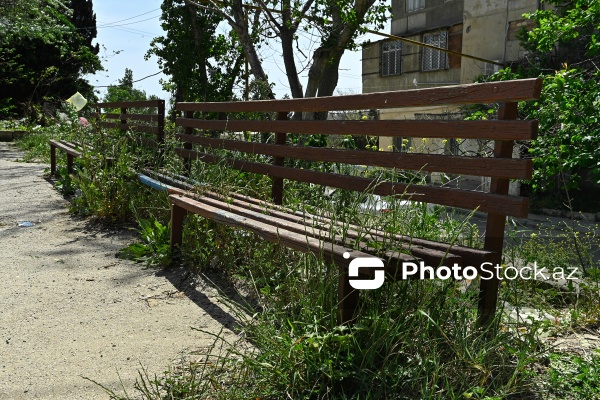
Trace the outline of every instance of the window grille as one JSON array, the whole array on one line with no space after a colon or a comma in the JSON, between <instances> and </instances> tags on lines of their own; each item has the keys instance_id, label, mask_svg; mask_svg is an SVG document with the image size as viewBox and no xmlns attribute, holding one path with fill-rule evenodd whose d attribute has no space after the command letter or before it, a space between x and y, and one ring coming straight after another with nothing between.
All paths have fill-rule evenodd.
<instances>
[{"instance_id":1,"label":"window grille","mask_svg":"<svg viewBox=\"0 0 600 400\"><path fill-rule=\"evenodd\" d=\"M381 52L381 75L384 76L397 75L401 74L402 46L402 41L389 41L382 43Z\"/></svg>"},{"instance_id":2,"label":"window grille","mask_svg":"<svg viewBox=\"0 0 600 400\"><path fill-rule=\"evenodd\" d=\"M429 71L446 69L448 65L447 53L441 51L428 48L423 48L422 55L422 71ZM431 33L423 35L423 42L426 44L442 48L447 49L448 37L447 31L439 31L441 32Z\"/></svg>"}]
</instances>

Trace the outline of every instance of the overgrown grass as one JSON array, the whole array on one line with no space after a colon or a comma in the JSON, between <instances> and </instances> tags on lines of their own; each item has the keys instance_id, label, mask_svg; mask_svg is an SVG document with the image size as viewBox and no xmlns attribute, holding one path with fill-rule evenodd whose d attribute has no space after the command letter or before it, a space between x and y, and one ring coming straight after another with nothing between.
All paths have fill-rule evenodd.
<instances>
[{"instance_id":1,"label":"overgrown grass","mask_svg":"<svg viewBox=\"0 0 600 400\"><path fill-rule=\"evenodd\" d=\"M336 314L337 268L316 256L293 251L262 240L242 230L226 227L195 216L188 216L184 233L185 239L178 260L198 272L214 269L241 292L244 303L228 303L238 322L238 342L229 343L222 334L214 333L215 343L200 360L189 360L159 377L148 376L142 369L136 387L123 394L108 391L112 399L191 399L202 398L229 399L515 399L557 397L571 392L572 398L594 398L598 393L594 380L586 374L599 370L597 358L574 358L551 352L540 338L550 330L553 335L598 325L598 268L594 245L598 245L594 230L575 235L572 227L560 238L518 233L505 253L507 265L536 261L545 266L581 265L585 280L579 281L580 292L575 296L534 281L516 281L501 286L501 299L516 307L531 306L561 317L559 325L552 321L527 323L511 320L499 309L495 322L486 330L475 327L477 291L449 281L403 281L384 285L380 290L361 293L361 309L353 326L338 326ZM165 196L145 188L136 181L135 172L147 167L182 175L185 165L171 152L176 142L168 140L161 157L142 151L129 133L114 132L98 135L73 126L50 129L21 141L31 159L48 157L47 138L75 140L95 150L83 154L72 177L61 172L60 189L72 197L73 211L110 221L137 218L143 242L128 249L130 256L158 265L171 258L167 245L168 204ZM295 183L286 186L286 205L304 212L306 219L316 214L332 221L325 225L331 234L346 238L347 247L359 241L349 238L349 220L358 226L358 238L374 246L394 248L393 234L481 246L477 225L467 217L459 217L442 208L338 190L328 191L321 187ZM227 196L232 191L268 200L270 195L269 179L264 176L237 172L223 166L193 162L191 179ZM372 230L386 238L376 244ZM413 181L418 175L391 178ZM570 314L566 327L562 313ZM576 371L572 374L562 374L566 369ZM363 169L350 172L364 175ZM327 169L344 167L323 165ZM373 177L378 171L367 171Z\"/></svg>"}]
</instances>

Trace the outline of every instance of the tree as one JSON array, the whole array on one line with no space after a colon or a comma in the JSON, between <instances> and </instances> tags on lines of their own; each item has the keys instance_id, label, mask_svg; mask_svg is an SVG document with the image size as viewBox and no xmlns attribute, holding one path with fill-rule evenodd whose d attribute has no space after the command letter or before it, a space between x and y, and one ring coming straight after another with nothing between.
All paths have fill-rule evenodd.
<instances>
[{"instance_id":1,"label":"tree","mask_svg":"<svg viewBox=\"0 0 600 400\"><path fill-rule=\"evenodd\" d=\"M87 33L88 39L84 38L71 20L76 13L57 0L32 0L27 2L18 2L10 11L0 15L0 90L4 96L0 107L0 116L5 117L10 114L22 116L28 114L39 118L43 103L56 104L78 91L88 98L94 98L93 89L82 76L102 69L99 59L85 40L91 41L95 33L95 28Z\"/></svg>"},{"instance_id":2,"label":"tree","mask_svg":"<svg viewBox=\"0 0 600 400\"><path fill-rule=\"evenodd\" d=\"M219 101L232 99L234 85L239 81L243 59L237 38L233 35L216 34L216 29L222 19L217 13L180 0L164 0L162 6L162 26L167 35L154 38L151 44L151 48L146 55L146 59L155 54L164 73L170 76L170 81L163 84L164 89L172 93L176 101Z\"/></svg>"},{"instance_id":3,"label":"tree","mask_svg":"<svg viewBox=\"0 0 600 400\"><path fill-rule=\"evenodd\" d=\"M555 177L561 176L569 188L577 187L582 176L587 175L600 185L600 117L597 110L600 105L600 72L597 67L598 59L600 55L600 2L584 0L563 1L559 0L547 1L555 7L547 10L540 10L528 16L536 21L536 27L528 33L522 33L521 38L524 46L533 53L528 57L523 72L528 75L540 75L545 78L542 96L538 108L531 111L532 116L540 120L540 137L533 142L531 150L536 166L536 187L540 189L549 189L556 181Z\"/></svg>"},{"instance_id":4,"label":"tree","mask_svg":"<svg viewBox=\"0 0 600 400\"><path fill-rule=\"evenodd\" d=\"M597 28L600 24L600 2L550 0L551 9L537 11L526 16L535 21L535 27L530 31L523 30L519 34L521 45L530 52L512 68L503 69L487 80L500 80L539 77L544 78L540 101L520 104L520 112L526 119L539 119L539 134L537 139L528 144L529 155L533 157L534 166L533 189L537 191L547 191L565 185L568 190L578 188L583 175L600 184L600 117L597 110L600 105L600 72L596 66L600 55L599 32Z\"/></svg>"},{"instance_id":5,"label":"tree","mask_svg":"<svg viewBox=\"0 0 600 400\"><path fill-rule=\"evenodd\" d=\"M241 0L205 0L209 8L220 13L238 35L246 57L251 66L253 75L259 80L266 80L256 48L256 41L252 38L261 35L271 38L276 37L280 39L284 63L292 97L332 96L339 78L338 72L340 60L345 50L356 47L356 38L366 24L372 23L381 26L386 19L385 13L388 9L383 0L357 0L353 2L332 0L307 0L303 1L277 0L269 1L257 0L244 5ZM296 65L303 63L297 58L300 52L293 49L298 43L298 31L315 29L321 40L309 60L308 82L304 91L300 82ZM250 22L267 21L259 24ZM185 0L191 3L197 0ZM248 15L254 13L253 19Z\"/></svg>"},{"instance_id":6,"label":"tree","mask_svg":"<svg viewBox=\"0 0 600 400\"><path fill-rule=\"evenodd\" d=\"M96 55L99 53L99 44L92 45L92 41L97 37L96 16L93 10L93 5L92 0L71 0L69 6L73 11L70 21L77 28L78 32L83 38L84 44L89 47L92 53Z\"/></svg>"},{"instance_id":7,"label":"tree","mask_svg":"<svg viewBox=\"0 0 600 400\"><path fill-rule=\"evenodd\" d=\"M106 102L138 101L148 100L146 93L142 90L133 88L133 73L131 69L126 68L123 79L119 79L119 85L112 85L107 88L107 93L102 101Z\"/></svg>"}]
</instances>

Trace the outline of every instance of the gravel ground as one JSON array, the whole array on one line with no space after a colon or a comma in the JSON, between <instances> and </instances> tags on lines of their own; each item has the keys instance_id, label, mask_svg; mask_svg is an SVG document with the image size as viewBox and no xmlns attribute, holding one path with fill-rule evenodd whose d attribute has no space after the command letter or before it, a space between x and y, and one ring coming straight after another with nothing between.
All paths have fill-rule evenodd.
<instances>
[{"instance_id":1,"label":"gravel ground","mask_svg":"<svg viewBox=\"0 0 600 400\"><path fill-rule=\"evenodd\" d=\"M213 342L208 334L197 331L193 327L217 333L225 326L232 326L233 319L218 301L217 293L213 288L184 280L180 271L165 272L144 268L139 264L114 257L117 251L134 240L134 235L126 229L111 229L71 216L67 209L67 203L44 177L45 165L14 162L19 154L9 143L0 143L0 267L2 282L0 289L0 399L108 399L102 388L82 377L87 377L111 389L119 389L122 381L126 388L131 388L141 365L152 374L160 374L181 356L207 347ZM20 227L20 222L33 222L34 226ZM234 335L229 329L224 334Z\"/></svg>"}]
</instances>

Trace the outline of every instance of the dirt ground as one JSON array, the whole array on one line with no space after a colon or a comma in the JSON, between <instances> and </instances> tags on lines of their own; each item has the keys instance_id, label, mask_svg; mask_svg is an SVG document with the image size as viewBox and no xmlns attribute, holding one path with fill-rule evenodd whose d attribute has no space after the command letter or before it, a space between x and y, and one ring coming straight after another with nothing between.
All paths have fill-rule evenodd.
<instances>
[{"instance_id":1,"label":"dirt ground","mask_svg":"<svg viewBox=\"0 0 600 400\"><path fill-rule=\"evenodd\" d=\"M182 356L208 347L212 342L210 335L193 329L198 328L215 333L234 324L233 318L219 300L215 288L183 280L181 271L163 271L144 269L142 265L115 257L117 251L134 240L134 233L124 229L110 229L70 215L67 209L67 203L44 177L45 165L14 162L20 155L10 143L0 143L0 399L107 399L108 395L98 386L83 377L89 378L111 389L119 389L122 381L126 388L131 388L142 365L151 374L160 374ZM234 335L231 330L225 329L225 335ZM18 226L28 221L34 226Z\"/></svg>"}]
</instances>

